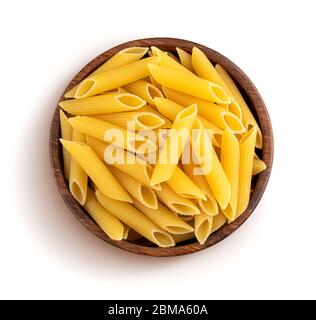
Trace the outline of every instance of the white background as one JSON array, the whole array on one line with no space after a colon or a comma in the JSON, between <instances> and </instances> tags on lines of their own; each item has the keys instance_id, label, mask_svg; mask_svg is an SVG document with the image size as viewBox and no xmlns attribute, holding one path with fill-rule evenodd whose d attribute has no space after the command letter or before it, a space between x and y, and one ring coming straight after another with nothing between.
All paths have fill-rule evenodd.
<instances>
[{"instance_id":1,"label":"white background","mask_svg":"<svg viewBox=\"0 0 316 320\"><path fill-rule=\"evenodd\" d=\"M173 298L177 299L264 298L316 298L316 231L315 120L316 60L315 33L316 29L314 1L127 1L29 1L5 1L0 10L0 81L1 107L0 130L1 135L0 234L0 298L31 298L144 299ZM58 193L50 168L48 149L48 139L51 116L61 93L76 72L97 55L117 44L134 39L155 36L165 36L183 38L198 42L221 52L240 66L254 82L264 98L272 119L275 139L275 160L271 179L263 198L252 217L234 234L216 246L195 254L173 258L153 258L131 254L106 244L87 231L72 215Z\"/></svg>"}]
</instances>

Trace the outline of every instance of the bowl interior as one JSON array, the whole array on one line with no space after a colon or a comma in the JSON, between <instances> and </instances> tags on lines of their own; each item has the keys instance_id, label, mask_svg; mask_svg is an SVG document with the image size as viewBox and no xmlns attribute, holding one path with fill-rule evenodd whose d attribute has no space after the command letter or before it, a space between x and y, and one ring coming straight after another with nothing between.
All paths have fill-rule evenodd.
<instances>
[{"instance_id":1,"label":"bowl interior","mask_svg":"<svg viewBox=\"0 0 316 320\"><path fill-rule=\"evenodd\" d=\"M143 254L154 256L172 256L196 252L211 246L222 240L236 230L251 214L257 205L261 198L268 182L272 166L273 158L273 137L271 124L267 110L263 101L257 89L250 80L235 64L225 57L217 52L202 45L193 42L180 39L166 38L150 38L131 41L120 45L109 50L100 55L90 62L74 77L65 90L60 99L64 100L64 94L86 77L116 53L125 48L135 46L156 46L163 50L166 50L176 54L175 48L178 47L190 52L194 46L200 48L208 57L213 64L221 64L231 76L237 85L261 128L263 135L263 150L257 150L260 157L267 165L267 169L258 175L253 180L253 190L248 207L244 213L237 219L233 222L225 225L209 237L205 244L201 245L194 239L177 244L174 248L158 248L154 246L148 241L143 239L134 241L114 241L109 238L71 195L68 187L68 183L63 173L62 153L62 149L58 139L60 139L59 106L57 106L52 119L49 144L50 148L50 152L51 164L59 191L68 206L79 221L89 230L103 240L116 246L134 253Z\"/></svg>"}]
</instances>

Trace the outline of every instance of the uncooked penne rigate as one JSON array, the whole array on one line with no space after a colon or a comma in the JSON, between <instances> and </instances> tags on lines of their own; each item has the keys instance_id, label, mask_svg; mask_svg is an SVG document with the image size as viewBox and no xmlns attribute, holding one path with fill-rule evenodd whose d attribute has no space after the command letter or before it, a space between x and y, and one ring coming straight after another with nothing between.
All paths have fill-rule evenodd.
<instances>
[{"instance_id":1,"label":"uncooked penne rigate","mask_svg":"<svg viewBox=\"0 0 316 320\"><path fill-rule=\"evenodd\" d=\"M138 241L143 237L156 246L167 248L196 239L201 245L207 242L210 236L224 225L237 219L248 207L255 176L266 170L266 164L258 157L257 148L264 148L261 130L233 79L222 66L213 64L207 57L207 53L197 47L190 52L179 47L168 52L153 45L150 49L146 47L130 47L120 51L66 93L64 100L60 102L60 122L62 151L65 177L68 181L70 193L109 238L115 241Z\"/></svg>"}]
</instances>

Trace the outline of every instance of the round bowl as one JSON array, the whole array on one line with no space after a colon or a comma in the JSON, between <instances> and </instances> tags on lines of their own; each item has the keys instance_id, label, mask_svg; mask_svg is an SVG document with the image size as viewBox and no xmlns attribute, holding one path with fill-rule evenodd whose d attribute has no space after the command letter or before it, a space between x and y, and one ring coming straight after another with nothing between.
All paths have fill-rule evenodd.
<instances>
[{"instance_id":1,"label":"round bowl","mask_svg":"<svg viewBox=\"0 0 316 320\"><path fill-rule=\"evenodd\" d=\"M125 48L135 46L156 46L164 50L175 52L175 48L178 47L190 52L194 46L200 48L208 57L213 64L219 64L223 66L236 83L254 115L263 133L263 149L258 152L260 157L266 164L268 168L255 177L253 184L253 190L248 207L240 217L230 224L226 224L208 238L205 244L201 245L194 239L179 244L171 248L160 248L148 245L148 242L135 241L133 242L125 240L119 241L111 240L100 228L72 196L69 190L67 181L63 173L62 154L62 149L59 140L61 135L60 131L59 112L60 108L58 104L53 116L50 131L49 148L51 164L59 192L70 209L77 219L90 231L103 240L117 247L134 253L155 256L174 256L192 253L205 249L217 243L227 237L237 229L247 220L254 210L259 202L264 192L270 176L273 160L273 135L272 128L268 112L264 103L258 91L254 85L244 72L236 65L231 61L219 53L211 49L200 44L185 40L173 38L147 38L124 43L104 52L86 65L70 82L61 96L60 100L62 100L66 92L76 85L116 53Z\"/></svg>"}]
</instances>

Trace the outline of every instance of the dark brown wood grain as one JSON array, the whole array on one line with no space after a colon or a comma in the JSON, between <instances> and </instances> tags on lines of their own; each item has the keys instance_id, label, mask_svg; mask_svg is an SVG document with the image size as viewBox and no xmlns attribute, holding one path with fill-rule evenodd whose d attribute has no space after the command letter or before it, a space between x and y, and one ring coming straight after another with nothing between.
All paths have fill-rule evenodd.
<instances>
[{"instance_id":1,"label":"dark brown wood grain","mask_svg":"<svg viewBox=\"0 0 316 320\"><path fill-rule=\"evenodd\" d=\"M62 150L59 142L60 134L59 111L59 106L57 106L52 119L49 142L49 149L52 169L55 177L58 189L62 197L72 212L86 228L103 240L122 249L135 253L153 256L174 256L196 252L212 246L227 237L244 223L253 212L260 200L264 192L269 179L272 167L274 146L273 145L273 135L271 123L267 109L258 91L252 82L242 70L227 58L215 51L200 44L185 40L169 38L147 38L128 42L115 47L101 54L85 66L71 81L60 98L62 101L65 93L77 84L117 52L125 48L135 46L156 46L164 50L174 52L176 47L181 48L189 52L195 46L201 49L214 64L221 64L228 72L236 82L261 128L263 135L263 148L260 155L267 166L267 169L258 175L254 182L254 189L247 210L236 220L233 223L225 225L209 237L205 244L201 245L194 240L189 241L172 248L158 248L137 242L121 241L114 241L109 238L90 217L85 211L70 194L67 181L63 173L62 156Z\"/></svg>"}]
</instances>

